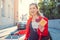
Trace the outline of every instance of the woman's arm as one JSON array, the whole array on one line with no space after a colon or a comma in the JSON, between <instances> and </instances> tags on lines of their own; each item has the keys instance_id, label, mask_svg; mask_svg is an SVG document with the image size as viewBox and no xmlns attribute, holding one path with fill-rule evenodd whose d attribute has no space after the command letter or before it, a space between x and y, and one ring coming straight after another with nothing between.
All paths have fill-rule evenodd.
<instances>
[{"instance_id":1,"label":"woman's arm","mask_svg":"<svg viewBox=\"0 0 60 40\"><path fill-rule=\"evenodd\" d=\"M26 35L24 40L28 40L28 38L30 34L29 35L30 31L29 23L30 24L28 19L26 26Z\"/></svg>"},{"instance_id":2,"label":"woman's arm","mask_svg":"<svg viewBox=\"0 0 60 40\"><path fill-rule=\"evenodd\" d=\"M47 22L44 26L40 25L39 26L39 30L40 30L39 34L44 36L48 35L48 20L45 16L43 19Z\"/></svg>"},{"instance_id":3,"label":"woman's arm","mask_svg":"<svg viewBox=\"0 0 60 40\"><path fill-rule=\"evenodd\" d=\"M40 40L41 40L41 37L44 36L48 36L48 19L46 18L43 19L46 20L47 23L46 23L44 27L40 25L40 28L39 26L37 33L38 31L39 39Z\"/></svg>"},{"instance_id":4,"label":"woman's arm","mask_svg":"<svg viewBox=\"0 0 60 40\"><path fill-rule=\"evenodd\" d=\"M48 20L45 16L44 20L45 19L47 23L46 24L44 27L44 31L42 33L43 36L48 36Z\"/></svg>"},{"instance_id":5,"label":"woman's arm","mask_svg":"<svg viewBox=\"0 0 60 40\"><path fill-rule=\"evenodd\" d=\"M29 27L27 27L26 32L25 40L27 40L29 36Z\"/></svg>"}]
</instances>

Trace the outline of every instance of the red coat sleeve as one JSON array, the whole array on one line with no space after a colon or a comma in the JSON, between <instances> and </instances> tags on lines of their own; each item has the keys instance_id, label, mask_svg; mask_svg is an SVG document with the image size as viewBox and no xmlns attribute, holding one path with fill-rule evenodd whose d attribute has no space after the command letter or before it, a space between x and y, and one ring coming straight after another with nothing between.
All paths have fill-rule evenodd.
<instances>
[{"instance_id":1,"label":"red coat sleeve","mask_svg":"<svg viewBox=\"0 0 60 40\"><path fill-rule=\"evenodd\" d=\"M29 36L29 27L28 23L30 22L27 22L26 27L26 38L30 37Z\"/></svg>"},{"instance_id":2,"label":"red coat sleeve","mask_svg":"<svg viewBox=\"0 0 60 40\"><path fill-rule=\"evenodd\" d=\"M47 22L45 26L44 25L44 29L43 32L40 31L38 27L38 34L41 36L48 36L48 20L45 16L44 18Z\"/></svg>"},{"instance_id":3,"label":"red coat sleeve","mask_svg":"<svg viewBox=\"0 0 60 40\"><path fill-rule=\"evenodd\" d=\"M48 36L48 20L45 16L44 18L47 22L45 26L44 25L44 29L42 33L38 27L38 31L37 31L39 36L39 40L41 40L42 36Z\"/></svg>"},{"instance_id":4,"label":"red coat sleeve","mask_svg":"<svg viewBox=\"0 0 60 40\"><path fill-rule=\"evenodd\" d=\"M28 38L30 35L30 23L32 19L33 18L29 18L28 22L27 20L26 29L26 37L24 38Z\"/></svg>"},{"instance_id":5,"label":"red coat sleeve","mask_svg":"<svg viewBox=\"0 0 60 40\"><path fill-rule=\"evenodd\" d=\"M44 18L47 22L46 25L44 27L44 31L42 32L42 36L48 36L48 19L46 17Z\"/></svg>"}]
</instances>

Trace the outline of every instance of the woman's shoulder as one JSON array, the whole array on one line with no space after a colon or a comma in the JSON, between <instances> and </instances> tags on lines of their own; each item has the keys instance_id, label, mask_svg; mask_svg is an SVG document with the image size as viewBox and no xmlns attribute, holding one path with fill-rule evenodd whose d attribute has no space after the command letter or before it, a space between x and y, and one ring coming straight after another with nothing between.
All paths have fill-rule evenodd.
<instances>
[{"instance_id":1,"label":"woman's shoulder","mask_svg":"<svg viewBox=\"0 0 60 40\"><path fill-rule=\"evenodd\" d=\"M30 23L32 19L30 16L27 21L27 23Z\"/></svg>"},{"instance_id":2,"label":"woman's shoulder","mask_svg":"<svg viewBox=\"0 0 60 40\"><path fill-rule=\"evenodd\" d=\"M33 20L32 19L32 17L29 17L27 21Z\"/></svg>"},{"instance_id":3,"label":"woman's shoulder","mask_svg":"<svg viewBox=\"0 0 60 40\"><path fill-rule=\"evenodd\" d=\"M42 18L46 20L48 20L48 18L44 16L39 16L39 18L41 18L42 20Z\"/></svg>"}]
</instances>

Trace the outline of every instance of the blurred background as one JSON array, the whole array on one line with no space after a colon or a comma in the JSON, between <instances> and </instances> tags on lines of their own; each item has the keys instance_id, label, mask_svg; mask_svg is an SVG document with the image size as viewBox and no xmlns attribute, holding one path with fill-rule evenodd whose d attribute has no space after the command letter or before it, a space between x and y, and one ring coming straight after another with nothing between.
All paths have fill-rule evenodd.
<instances>
[{"instance_id":1,"label":"blurred background","mask_svg":"<svg viewBox=\"0 0 60 40\"><path fill-rule=\"evenodd\" d=\"M0 0L0 35L3 37L0 37L0 38L4 39L6 37L4 36L10 34L10 33L15 31L16 30L21 26L19 25L23 25L22 29L23 27L24 29L24 24L25 26L27 19L28 21L29 15L29 4L34 3L38 4L38 7L42 15L46 16L49 20L48 22L49 30L50 33L53 40L59 40L60 38L59 39L60 35L59 36L60 30L59 32L60 28L60 0ZM8 33L7 34L7 32L8 32ZM4 34L4 35L3 36L3 34Z\"/></svg>"}]
</instances>

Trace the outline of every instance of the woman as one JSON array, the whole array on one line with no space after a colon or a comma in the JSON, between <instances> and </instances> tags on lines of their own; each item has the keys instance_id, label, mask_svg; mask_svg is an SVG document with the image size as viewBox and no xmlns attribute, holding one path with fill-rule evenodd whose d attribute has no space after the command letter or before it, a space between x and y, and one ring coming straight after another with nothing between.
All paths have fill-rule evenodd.
<instances>
[{"instance_id":1,"label":"woman","mask_svg":"<svg viewBox=\"0 0 60 40\"><path fill-rule=\"evenodd\" d=\"M25 40L48 40L49 39L48 34L48 19L46 17L42 17L39 13L39 11L37 5L38 4L33 3L31 5L30 3L29 9L29 13L31 17L28 19L26 26L26 33ZM44 24L42 21L42 20L45 22ZM41 22L41 23L40 24L40 22Z\"/></svg>"}]
</instances>

